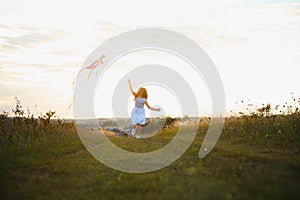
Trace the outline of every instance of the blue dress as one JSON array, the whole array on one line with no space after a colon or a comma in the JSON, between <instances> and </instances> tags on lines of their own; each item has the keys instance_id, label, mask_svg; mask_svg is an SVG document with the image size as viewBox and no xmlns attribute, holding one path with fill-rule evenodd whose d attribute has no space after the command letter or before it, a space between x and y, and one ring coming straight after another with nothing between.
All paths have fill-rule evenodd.
<instances>
[{"instance_id":1,"label":"blue dress","mask_svg":"<svg viewBox=\"0 0 300 200\"><path fill-rule=\"evenodd\" d=\"M147 99L145 98L143 98L137 97L135 101L135 106L132 110L131 115L132 124L137 124L144 125L146 120L145 119L145 114L144 103L145 103Z\"/></svg>"}]
</instances>

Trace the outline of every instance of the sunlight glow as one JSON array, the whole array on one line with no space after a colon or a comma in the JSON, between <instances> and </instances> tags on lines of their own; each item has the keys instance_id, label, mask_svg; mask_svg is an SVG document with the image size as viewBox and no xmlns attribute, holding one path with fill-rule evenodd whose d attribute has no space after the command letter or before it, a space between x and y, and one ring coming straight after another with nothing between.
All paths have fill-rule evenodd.
<instances>
[{"instance_id":1,"label":"sunlight glow","mask_svg":"<svg viewBox=\"0 0 300 200\"><path fill-rule=\"evenodd\" d=\"M185 35L200 44L212 59L218 69L224 84L228 110L235 109L235 101L250 99L252 103L259 104L263 102L274 104L284 102L292 91L296 96L300 96L299 80L300 66L300 29L299 25L300 15L300 1L286 1L282 0L266 1L249 1L241 0L185 1L176 3L170 0L162 1L141 2L137 0L121 1L99 1L91 0L75 2L71 1L42 1L30 0L23 3L18 0L14 0L1 3L0 12L0 110L10 111L14 104L14 97L19 96L25 108L33 109L37 106L36 112L44 112L52 108L62 117L72 117L72 111L68 109L68 104L72 96L72 82L85 59L98 45L117 34L140 27L153 26L171 29ZM109 86L102 89L108 91L113 89L113 80L117 80L125 73L133 67L153 63L165 64L173 67L186 77L197 97L200 105L199 110L206 115L211 112L209 96L203 81L193 77L193 71L179 69L190 69L185 63L169 55L159 52L143 52L125 57L116 62L103 80ZM163 102L171 97L150 87L153 93L152 99L154 103ZM168 112L178 115L178 110L174 104L173 109L169 107ZM103 115L109 116L110 110L106 110ZM95 105L96 110L100 108Z\"/></svg>"}]
</instances>

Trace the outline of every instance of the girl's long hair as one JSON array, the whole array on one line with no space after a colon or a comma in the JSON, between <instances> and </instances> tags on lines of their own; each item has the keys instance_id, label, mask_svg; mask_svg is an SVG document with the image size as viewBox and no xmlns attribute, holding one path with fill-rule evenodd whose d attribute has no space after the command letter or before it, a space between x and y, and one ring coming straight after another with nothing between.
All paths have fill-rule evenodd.
<instances>
[{"instance_id":1,"label":"girl's long hair","mask_svg":"<svg viewBox=\"0 0 300 200\"><path fill-rule=\"evenodd\" d=\"M135 101L137 97L144 98L148 99L146 98L148 98L147 90L145 89L146 88L140 87L137 93L134 93L134 99Z\"/></svg>"}]
</instances>

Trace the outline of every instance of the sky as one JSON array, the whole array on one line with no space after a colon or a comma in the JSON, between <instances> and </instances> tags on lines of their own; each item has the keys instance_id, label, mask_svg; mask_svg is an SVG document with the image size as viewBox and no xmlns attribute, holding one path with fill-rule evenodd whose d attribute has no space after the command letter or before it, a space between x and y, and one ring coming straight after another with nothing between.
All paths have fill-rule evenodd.
<instances>
[{"instance_id":1,"label":"sky","mask_svg":"<svg viewBox=\"0 0 300 200\"><path fill-rule=\"evenodd\" d=\"M170 29L185 35L199 44L207 53L214 63L222 79L225 91L227 111L238 109L236 102L242 100L257 104L265 103L280 104L288 100L291 92L300 98L300 58L300 1L294 0L257 0L248 1L244 0L180 1L169 0L161 1L156 0L150 1L131 0L123 1L110 0L60 1L14 0L8 1L0 0L0 113L4 110L10 112L15 103L15 97L19 98L24 108L37 115L50 109L56 111L60 117L72 118L73 113L72 109L68 109L73 93L72 82L86 59L94 49L108 39L121 33L143 27L157 27ZM142 51L123 57L113 64L105 76L106 86L103 90L113 91L114 86L124 73L136 66L151 63L150 58L156 62L171 65L179 70L185 69L185 64L175 57L162 52ZM149 102L153 105L160 105L164 108L165 114L180 115L180 106L174 95L165 89L149 85ZM198 111L205 116L212 111L208 92L203 81L186 76L199 101ZM95 112L102 117L108 117L112 115L110 107L111 95L107 95L105 103L95 105ZM102 98L98 91L95 95L96 102ZM129 112L132 105L132 100L127 100Z\"/></svg>"}]
</instances>

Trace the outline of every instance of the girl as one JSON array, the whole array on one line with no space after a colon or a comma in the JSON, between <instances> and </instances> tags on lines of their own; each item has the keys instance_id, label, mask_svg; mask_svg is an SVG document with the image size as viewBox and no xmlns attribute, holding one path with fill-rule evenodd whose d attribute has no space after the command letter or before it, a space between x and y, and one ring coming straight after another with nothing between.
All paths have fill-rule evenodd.
<instances>
[{"instance_id":1,"label":"girl","mask_svg":"<svg viewBox=\"0 0 300 200\"><path fill-rule=\"evenodd\" d=\"M154 108L149 105L147 101L147 97L148 97L146 88L140 87L137 93L133 90L130 79L128 79L129 86L130 90L134 97L135 102L135 106L132 111L131 114L131 118L133 126L133 128L131 134L131 135L135 135L136 133L136 138L139 139L140 139L142 130L142 125L146 124L145 123L145 114L144 103L150 110L159 111L160 111L160 108Z\"/></svg>"}]
</instances>

